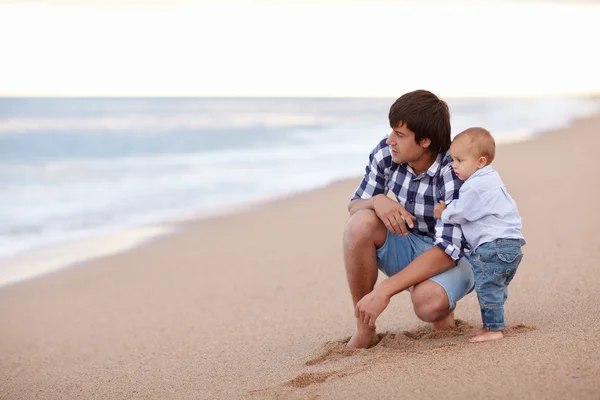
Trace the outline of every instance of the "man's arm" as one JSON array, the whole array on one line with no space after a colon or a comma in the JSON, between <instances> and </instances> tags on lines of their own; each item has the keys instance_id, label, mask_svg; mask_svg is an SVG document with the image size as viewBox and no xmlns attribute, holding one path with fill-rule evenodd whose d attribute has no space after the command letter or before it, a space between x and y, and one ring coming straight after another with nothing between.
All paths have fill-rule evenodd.
<instances>
[{"instance_id":1,"label":"man's arm","mask_svg":"<svg viewBox=\"0 0 600 400\"><path fill-rule=\"evenodd\" d=\"M391 153L386 143L386 139L383 139L373 150L370 154L368 163L365 169L365 174L350 203L348 206L348 210L351 216L359 210L368 209L373 210L385 225L388 231L403 235L408 233L406 226L414 227L413 221L415 220L414 216L407 212L401 204L387 197L388 187L387 183L390 175L389 169L392 163Z\"/></svg>"},{"instance_id":2,"label":"man's arm","mask_svg":"<svg viewBox=\"0 0 600 400\"><path fill-rule=\"evenodd\" d=\"M369 154L369 161L365 168L365 173L363 179L356 190L352 198L352 202L357 199L370 200L378 194L387 194L388 189L387 184L389 177L389 169L392 163L391 153L386 143L386 139L384 137Z\"/></svg>"},{"instance_id":3,"label":"man's arm","mask_svg":"<svg viewBox=\"0 0 600 400\"><path fill-rule=\"evenodd\" d=\"M374 210L374 208L373 203L376 196L368 199L355 199L351 200L348 206L348 211L351 217L356 211L364 209L369 209Z\"/></svg>"},{"instance_id":4,"label":"man's arm","mask_svg":"<svg viewBox=\"0 0 600 400\"><path fill-rule=\"evenodd\" d=\"M387 306L392 296L407 288L430 278L453 267L455 263L463 254L462 231L458 225L444 224L441 220L437 220L435 228L435 235L434 246L420 255L401 271L384 281L357 303L355 311L355 316L374 328L376 319ZM439 197L447 202L450 202L457 199L459 190L462 183L448 166L440 174L440 182L438 183Z\"/></svg>"},{"instance_id":5,"label":"man's arm","mask_svg":"<svg viewBox=\"0 0 600 400\"><path fill-rule=\"evenodd\" d=\"M437 246L434 246L417 257L402 270L391 277L383 281L374 290L380 290L382 294L391 297L400 292L416 284L426 280L453 267L455 263L453 259Z\"/></svg>"},{"instance_id":6,"label":"man's arm","mask_svg":"<svg viewBox=\"0 0 600 400\"><path fill-rule=\"evenodd\" d=\"M434 245L438 247L442 250L454 260L456 261L464 255L463 249L465 244L462 232L460 225L450 223L446 223L442 220L438 219L434 229ZM459 192L463 183L455 174L451 166L447 165L441 170L439 179L437 184L438 194L438 198L444 201L450 207L459 197Z\"/></svg>"},{"instance_id":7,"label":"man's arm","mask_svg":"<svg viewBox=\"0 0 600 400\"><path fill-rule=\"evenodd\" d=\"M408 234L407 225L412 229L416 218L405 209L402 205L382 194L380 194L368 199L356 199L351 201L348 207L350 215L353 215L356 211L364 209L372 209L382 221L388 230L388 231L396 233L400 235L404 235Z\"/></svg>"},{"instance_id":8,"label":"man's arm","mask_svg":"<svg viewBox=\"0 0 600 400\"><path fill-rule=\"evenodd\" d=\"M434 246L417 257L402 270L381 282L374 290L362 298L356 305L355 314L357 318L373 327L377 318L390 302L391 297L416 284L424 281L436 275L449 269L455 265L454 260L439 247Z\"/></svg>"}]
</instances>

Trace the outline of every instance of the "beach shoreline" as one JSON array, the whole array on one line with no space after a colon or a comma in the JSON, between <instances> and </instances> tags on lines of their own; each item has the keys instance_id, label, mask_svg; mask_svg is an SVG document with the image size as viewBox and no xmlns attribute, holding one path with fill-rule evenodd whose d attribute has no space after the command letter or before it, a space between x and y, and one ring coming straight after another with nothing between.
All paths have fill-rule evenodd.
<instances>
[{"instance_id":1,"label":"beach shoreline","mask_svg":"<svg viewBox=\"0 0 600 400\"><path fill-rule=\"evenodd\" d=\"M63 269L77 267L96 259L121 253L149 244L165 235L175 233L196 222L249 211L269 204L286 201L295 196L305 193L324 189L337 183L359 179L354 177L333 178L325 183L309 188L295 190L279 194L260 197L223 206L216 206L202 211L182 213L181 215L150 223L129 226L88 235L79 239L68 240L57 244L37 247L8 256L0 257L0 287L32 279L36 279ZM552 130L546 130L505 133L496 139L498 146L506 146L539 139ZM591 117L594 113L565 122L558 129L564 129L579 120ZM590 96L590 100L600 103L598 96Z\"/></svg>"},{"instance_id":2,"label":"beach shoreline","mask_svg":"<svg viewBox=\"0 0 600 400\"><path fill-rule=\"evenodd\" d=\"M341 178L313 188L255 199L229 205L211 208L203 211L184 214L155 223L142 225L131 226L57 244L36 248L6 257L0 257L0 288L32 279L38 279L50 274L69 268L76 268L95 260L134 250L140 247L149 245L167 235L176 234L185 230L188 225L192 225L220 218L253 211L258 208L267 207L271 204L286 201L296 196L324 189L330 186L357 178Z\"/></svg>"},{"instance_id":3,"label":"beach shoreline","mask_svg":"<svg viewBox=\"0 0 600 400\"><path fill-rule=\"evenodd\" d=\"M341 237L347 218L346 206L361 178L345 179L317 189L266 202L232 214L184 222L176 230L128 251L94 259L44 276L0 287L0 317L5 323L0 334L0 398L14 399L111 398L293 398L393 398L398 397L463 399L467 397L571 398L596 399L600 391L600 345L595 338L600 326L600 276L596 263L600 253L600 238L596 231L600 218L582 199L598 199L600 185L595 185L600 169L593 160L599 141L600 115L574 121L570 127L547 133L530 141L499 146L494 164L520 208L527 243L524 260L509 290L506 312L509 334L501 342L476 345L466 344L467 335L480 324L478 304L473 293L460 302L455 313L461 322L454 333L443 338L430 333L427 325L415 317L408 295L397 294L377 323L383 341L372 349L347 351L342 344L353 333L354 319L342 260Z\"/></svg>"}]
</instances>

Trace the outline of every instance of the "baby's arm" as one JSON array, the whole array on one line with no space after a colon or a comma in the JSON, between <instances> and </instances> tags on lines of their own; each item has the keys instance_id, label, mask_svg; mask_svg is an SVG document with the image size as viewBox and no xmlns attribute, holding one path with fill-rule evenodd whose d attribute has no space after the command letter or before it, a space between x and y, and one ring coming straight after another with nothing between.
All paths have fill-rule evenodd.
<instances>
[{"instance_id":1,"label":"baby's arm","mask_svg":"<svg viewBox=\"0 0 600 400\"><path fill-rule=\"evenodd\" d=\"M448 204L441 214L441 219L444 223L457 224L461 224L479 219L486 215L485 206L486 202L483 195L482 197L476 190L470 189L460 191L459 198Z\"/></svg>"},{"instance_id":2,"label":"baby's arm","mask_svg":"<svg viewBox=\"0 0 600 400\"><path fill-rule=\"evenodd\" d=\"M465 216L467 209L463 204L467 202L462 200L462 193L460 198L453 201L447 205L444 206L446 207L442 210L440 219L445 223L456 224L462 224L468 221Z\"/></svg>"},{"instance_id":3,"label":"baby's arm","mask_svg":"<svg viewBox=\"0 0 600 400\"><path fill-rule=\"evenodd\" d=\"M434 210L434 216L436 219L440 219L443 217L441 216L443 212L447 207L444 201L442 200L441 200L435 205Z\"/></svg>"}]
</instances>

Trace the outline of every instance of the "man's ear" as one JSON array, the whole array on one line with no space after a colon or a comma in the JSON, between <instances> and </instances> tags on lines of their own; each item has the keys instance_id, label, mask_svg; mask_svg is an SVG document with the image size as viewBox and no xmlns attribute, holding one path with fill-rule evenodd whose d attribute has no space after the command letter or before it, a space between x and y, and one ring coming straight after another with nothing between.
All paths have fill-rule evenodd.
<instances>
[{"instance_id":1,"label":"man's ear","mask_svg":"<svg viewBox=\"0 0 600 400\"><path fill-rule=\"evenodd\" d=\"M428 149L431 144L431 139L427 138L422 138L420 142L420 146L426 149Z\"/></svg>"},{"instance_id":2,"label":"man's ear","mask_svg":"<svg viewBox=\"0 0 600 400\"><path fill-rule=\"evenodd\" d=\"M487 158L488 157L482 156L478 158L478 165L477 163L478 168L482 168L486 166L487 164Z\"/></svg>"}]
</instances>

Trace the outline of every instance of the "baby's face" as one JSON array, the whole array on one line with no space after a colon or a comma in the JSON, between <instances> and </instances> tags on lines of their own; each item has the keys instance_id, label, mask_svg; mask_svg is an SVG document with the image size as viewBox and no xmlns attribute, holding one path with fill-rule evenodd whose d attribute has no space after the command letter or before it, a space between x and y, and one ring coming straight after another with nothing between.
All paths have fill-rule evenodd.
<instances>
[{"instance_id":1,"label":"baby's face","mask_svg":"<svg viewBox=\"0 0 600 400\"><path fill-rule=\"evenodd\" d=\"M450 149L450 153L453 160L453 169L458 178L465 181L479 169L485 166L485 159L482 166L482 160L469 145L469 141L462 138L457 139L452 142Z\"/></svg>"}]
</instances>

